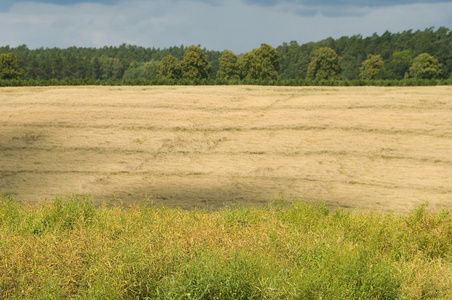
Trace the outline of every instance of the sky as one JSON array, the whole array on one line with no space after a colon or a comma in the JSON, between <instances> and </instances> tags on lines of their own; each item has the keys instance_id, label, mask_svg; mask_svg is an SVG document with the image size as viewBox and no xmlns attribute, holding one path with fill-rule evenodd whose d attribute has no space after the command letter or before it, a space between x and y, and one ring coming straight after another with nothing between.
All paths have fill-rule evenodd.
<instances>
[{"instance_id":1,"label":"sky","mask_svg":"<svg viewBox=\"0 0 452 300\"><path fill-rule=\"evenodd\" d=\"M99 0L0 0L0 46L8 46L14 47L25 44L31 49L43 47L53 48L118 46L124 43L145 47L166 48L172 46L181 46L200 45L210 50L222 51L228 49L240 54L259 47L262 42L276 47L286 42L296 41L300 44L319 41L329 37L335 38L360 34L365 37L376 33L380 35L387 31L394 33L412 29L421 30L432 27L438 28L442 26L452 29L452 0L280 0Z\"/></svg>"}]
</instances>

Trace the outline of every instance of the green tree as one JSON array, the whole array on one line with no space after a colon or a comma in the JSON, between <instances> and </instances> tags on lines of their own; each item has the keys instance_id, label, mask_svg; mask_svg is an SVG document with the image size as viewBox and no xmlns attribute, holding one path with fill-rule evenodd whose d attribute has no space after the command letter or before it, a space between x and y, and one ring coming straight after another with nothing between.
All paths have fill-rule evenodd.
<instances>
[{"instance_id":1,"label":"green tree","mask_svg":"<svg viewBox=\"0 0 452 300\"><path fill-rule=\"evenodd\" d=\"M140 70L142 66L142 64L140 64L135 61L129 65L128 69L124 72L123 79L129 80L136 79L140 78Z\"/></svg>"},{"instance_id":2,"label":"green tree","mask_svg":"<svg viewBox=\"0 0 452 300\"><path fill-rule=\"evenodd\" d=\"M301 46L295 41L291 41L289 44L285 43L277 48L279 54L280 60L280 69L278 72L279 78L286 79L305 78L310 60L309 55L313 43Z\"/></svg>"},{"instance_id":3,"label":"green tree","mask_svg":"<svg viewBox=\"0 0 452 300\"><path fill-rule=\"evenodd\" d=\"M91 60L91 66L90 73L92 78L97 79L102 79L102 71L101 64L100 60L98 56L94 56Z\"/></svg>"},{"instance_id":4,"label":"green tree","mask_svg":"<svg viewBox=\"0 0 452 300\"><path fill-rule=\"evenodd\" d=\"M318 49L314 51L314 55L309 65L307 74L308 78L313 79L319 80L326 79L341 79L341 62L342 58L336 54L334 50L328 47L324 47Z\"/></svg>"},{"instance_id":5,"label":"green tree","mask_svg":"<svg viewBox=\"0 0 452 300\"><path fill-rule=\"evenodd\" d=\"M0 79L20 79L22 76L24 72L19 66L19 61L15 54L11 53L8 53L4 54L0 54Z\"/></svg>"},{"instance_id":6,"label":"green tree","mask_svg":"<svg viewBox=\"0 0 452 300\"><path fill-rule=\"evenodd\" d=\"M384 66L384 62L381 56L382 55L375 55L369 54L367 60L363 61L361 66L360 69L360 77L364 79L376 79L376 78L378 74Z\"/></svg>"},{"instance_id":7,"label":"green tree","mask_svg":"<svg viewBox=\"0 0 452 300\"><path fill-rule=\"evenodd\" d=\"M203 51L200 47L192 45L193 46L188 47L185 52L183 61L181 62L182 78L193 79L199 78L197 79L209 78L209 74L210 68L207 55Z\"/></svg>"},{"instance_id":8,"label":"green tree","mask_svg":"<svg viewBox=\"0 0 452 300\"><path fill-rule=\"evenodd\" d=\"M219 69L216 76L219 79L224 79L228 80L233 79L239 79L238 59L236 55L231 51L229 50L225 50L222 55L219 59Z\"/></svg>"},{"instance_id":9,"label":"green tree","mask_svg":"<svg viewBox=\"0 0 452 300\"><path fill-rule=\"evenodd\" d=\"M240 59L239 64L240 77L242 78L255 79L262 78L262 67L257 58L255 52L251 51L246 53L242 55Z\"/></svg>"},{"instance_id":10,"label":"green tree","mask_svg":"<svg viewBox=\"0 0 452 300\"><path fill-rule=\"evenodd\" d=\"M243 78L256 79L276 79L277 77L280 66L280 60L278 52L271 46L266 44L261 44L261 47L254 49L250 52L245 53L240 61L239 66L241 73Z\"/></svg>"},{"instance_id":11,"label":"green tree","mask_svg":"<svg viewBox=\"0 0 452 300\"><path fill-rule=\"evenodd\" d=\"M118 58L112 58L104 55L100 57L99 61L100 63L101 79L105 80L110 79L118 79L122 78L123 74L123 66L121 62Z\"/></svg>"},{"instance_id":12,"label":"green tree","mask_svg":"<svg viewBox=\"0 0 452 300\"><path fill-rule=\"evenodd\" d=\"M158 63L154 60L152 60L145 63L144 64L140 69L140 78L148 79L152 79L157 77L158 73Z\"/></svg>"},{"instance_id":13,"label":"green tree","mask_svg":"<svg viewBox=\"0 0 452 300\"><path fill-rule=\"evenodd\" d=\"M412 65L413 59L413 55L411 51L409 50L402 50L404 51L400 51L394 52L389 62L388 67L389 71L392 73L392 77L395 79L403 79L405 76L409 71L410 66Z\"/></svg>"},{"instance_id":14,"label":"green tree","mask_svg":"<svg viewBox=\"0 0 452 300\"><path fill-rule=\"evenodd\" d=\"M174 79L179 79L181 76L181 68L180 64L178 60L175 56L169 54L163 58L160 63L158 68L158 72L159 76L163 78Z\"/></svg>"},{"instance_id":15,"label":"green tree","mask_svg":"<svg viewBox=\"0 0 452 300\"><path fill-rule=\"evenodd\" d=\"M411 77L418 79L436 79L440 77L442 73L441 65L437 59L427 53L423 53L416 57L413 61L413 63L409 70Z\"/></svg>"},{"instance_id":16,"label":"green tree","mask_svg":"<svg viewBox=\"0 0 452 300\"><path fill-rule=\"evenodd\" d=\"M123 79L131 80L136 79L146 79L150 80L154 78L158 77L158 69L159 65L156 61L152 60L151 61L144 63L139 63L135 62L135 61L131 63L128 69L124 72Z\"/></svg>"},{"instance_id":17,"label":"green tree","mask_svg":"<svg viewBox=\"0 0 452 300\"><path fill-rule=\"evenodd\" d=\"M268 73L269 77L276 78L279 70L280 68L280 60L278 52L271 46L267 44L263 43L262 43L260 48L256 48L256 54L265 68L267 73Z\"/></svg>"},{"instance_id":18,"label":"green tree","mask_svg":"<svg viewBox=\"0 0 452 300\"><path fill-rule=\"evenodd\" d=\"M350 37L341 37L336 43L337 47L336 51L341 53L341 72L342 78L349 80L358 79L359 77L359 69L362 63L366 58L368 53L378 53L373 47L368 47L371 39L363 39L362 35L358 34Z\"/></svg>"}]
</instances>

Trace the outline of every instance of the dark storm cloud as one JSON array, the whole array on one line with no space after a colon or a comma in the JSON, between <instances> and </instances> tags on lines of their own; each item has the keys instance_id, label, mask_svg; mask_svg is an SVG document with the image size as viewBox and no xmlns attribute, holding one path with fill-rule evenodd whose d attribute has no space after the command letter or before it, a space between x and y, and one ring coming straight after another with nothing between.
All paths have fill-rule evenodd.
<instances>
[{"instance_id":1,"label":"dark storm cloud","mask_svg":"<svg viewBox=\"0 0 452 300\"><path fill-rule=\"evenodd\" d=\"M255 4L265 6L272 6L280 4L289 3L310 6L353 6L357 7L370 6L370 7L387 6L404 5L411 4L426 3L428 4L433 3L437 3L452 2L451 0L381 0L377 1L369 0L244 0L245 3L251 4Z\"/></svg>"},{"instance_id":2,"label":"dark storm cloud","mask_svg":"<svg viewBox=\"0 0 452 300\"><path fill-rule=\"evenodd\" d=\"M446 3L451 3L452 0L382 0L378 1L368 0L243 0L243 2L249 5L254 5L264 7L289 6L291 11L301 16L313 16L320 14L330 17L353 16L364 16L368 11L366 8L392 7L403 5L423 4Z\"/></svg>"},{"instance_id":3,"label":"dark storm cloud","mask_svg":"<svg viewBox=\"0 0 452 300\"><path fill-rule=\"evenodd\" d=\"M72 5L80 3L93 3L109 5L113 5L117 4L119 0L0 0L0 11L6 11L11 8L14 4L27 2L40 3L54 4L59 5Z\"/></svg>"},{"instance_id":4,"label":"dark storm cloud","mask_svg":"<svg viewBox=\"0 0 452 300\"><path fill-rule=\"evenodd\" d=\"M23 2L24 2L47 3L61 5L71 5L81 3L91 3L108 4L113 5L117 3L119 1L115 0L31 0L33 1L27 0L18 0L10 1L6 0L6 2L14 3Z\"/></svg>"},{"instance_id":5,"label":"dark storm cloud","mask_svg":"<svg viewBox=\"0 0 452 300\"><path fill-rule=\"evenodd\" d=\"M364 1L350 0L260 0L79 0L0 0L0 46L7 45L15 46L25 44L31 48L48 47L65 47L76 46L101 47L125 43L149 47L162 48L177 45L199 44L209 49L216 50L230 49L237 53L242 53L258 47L262 42L275 46L294 40L301 43L320 40L331 36L337 38L341 36L360 34L367 36L375 33L382 34L387 30L395 32L411 29L415 30L443 26L452 28L452 1L402 0Z\"/></svg>"}]
</instances>

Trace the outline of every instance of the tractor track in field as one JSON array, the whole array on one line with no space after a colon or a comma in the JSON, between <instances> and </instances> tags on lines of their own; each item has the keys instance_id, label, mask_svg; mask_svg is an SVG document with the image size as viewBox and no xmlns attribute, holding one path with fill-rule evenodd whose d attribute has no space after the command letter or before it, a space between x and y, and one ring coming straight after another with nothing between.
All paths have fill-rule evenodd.
<instances>
[{"instance_id":1,"label":"tractor track in field","mask_svg":"<svg viewBox=\"0 0 452 300\"><path fill-rule=\"evenodd\" d=\"M56 195L77 194L90 195L97 202L122 200L125 204L150 196L156 204L178 205L185 208L202 207L218 208L225 205L261 205L272 199L284 197L288 202L300 198L324 201L330 205L389 211L407 211L426 201L434 208L452 207L452 87L395 88L357 87L353 88L224 86L220 87L126 87L2 88L0 95L0 138L0 193L13 194L18 201L35 201L52 198Z\"/></svg>"}]
</instances>

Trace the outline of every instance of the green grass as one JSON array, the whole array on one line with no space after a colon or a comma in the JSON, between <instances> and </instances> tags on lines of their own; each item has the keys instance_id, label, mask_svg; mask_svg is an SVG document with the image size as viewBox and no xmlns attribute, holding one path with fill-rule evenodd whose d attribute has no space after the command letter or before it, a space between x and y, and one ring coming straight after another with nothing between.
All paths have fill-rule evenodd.
<instances>
[{"instance_id":1,"label":"green grass","mask_svg":"<svg viewBox=\"0 0 452 300\"><path fill-rule=\"evenodd\" d=\"M448 210L432 212L424 205L407 215L357 212L339 209L333 211L320 204L310 204L302 201L292 204L276 203L263 208L226 208L219 211L187 211L177 208L159 207L142 204L129 207L96 207L86 198L71 197L34 205L17 204L12 197L0 196L0 299L221 299L452 299L452 218Z\"/></svg>"}]
</instances>

